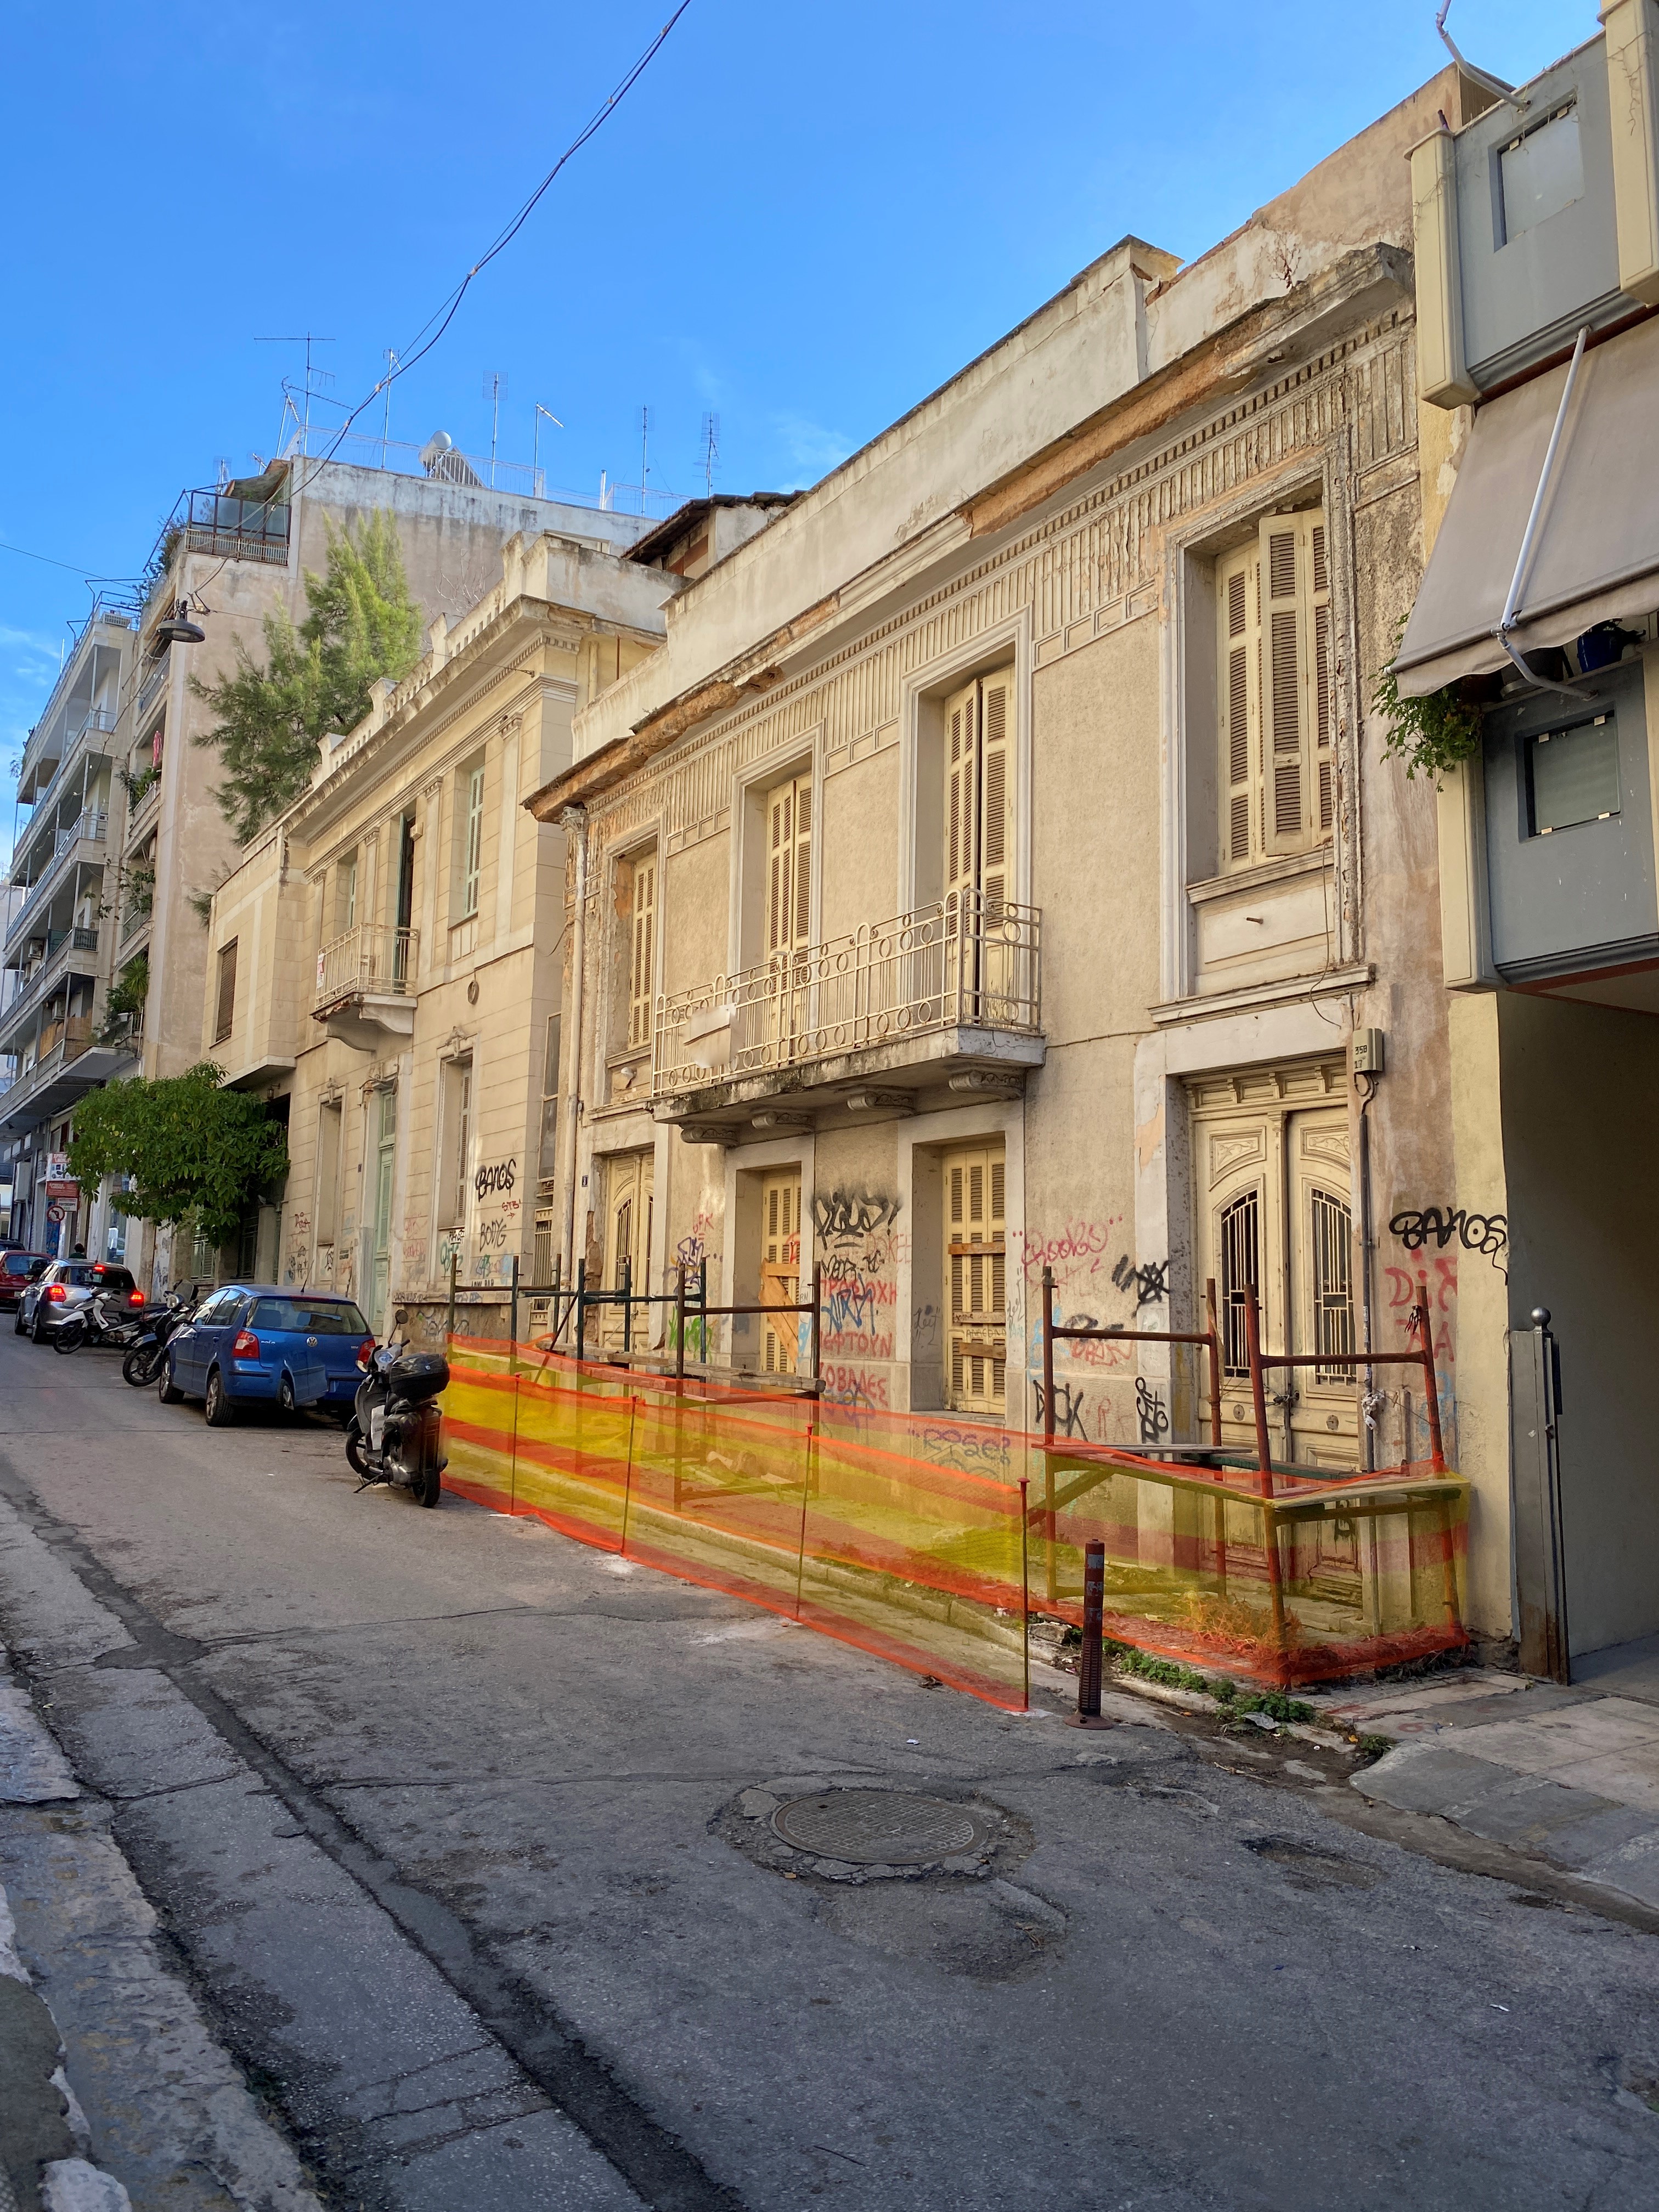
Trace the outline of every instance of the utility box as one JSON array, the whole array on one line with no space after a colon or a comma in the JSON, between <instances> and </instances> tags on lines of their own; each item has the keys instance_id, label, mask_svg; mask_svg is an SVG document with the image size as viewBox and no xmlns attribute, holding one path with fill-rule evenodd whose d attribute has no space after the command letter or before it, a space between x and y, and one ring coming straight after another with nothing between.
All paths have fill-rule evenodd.
<instances>
[{"instance_id":1,"label":"utility box","mask_svg":"<svg viewBox=\"0 0 1659 2212\"><path fill-rule=\"evenodd\" d=\"M1376 1027L1353 1031L1351 1042L1352 1072L1355 1074L1382 1075L1385 1066L1385 1032Z\"/></svg>"}]
</instances>

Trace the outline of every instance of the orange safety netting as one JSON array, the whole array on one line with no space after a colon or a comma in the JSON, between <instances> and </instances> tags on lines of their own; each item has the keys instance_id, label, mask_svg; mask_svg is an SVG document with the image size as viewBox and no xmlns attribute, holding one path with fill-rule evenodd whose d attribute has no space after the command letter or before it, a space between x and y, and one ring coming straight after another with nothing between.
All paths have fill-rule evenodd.
<instances>
[{"instance_id":1,"label":"orange safety netting","mask_svg":"<svg viewBox=\"0 0 1659 2212\"><path fill-rule=\"evenodd\" d=\"M452 1381L443 1400L450 1488L501 1511L534 1516L573 1538L764 1607L1010 1710L1028 1705L1034 1624L1045 1647L1080 1620L1085 1545L1097 1538L1107 1547L1105 1634L1127 1644L1276 1684L1293 1684L1399 1662L1461 1644L1466 1490L1457 1477L1407 1469L1341 1481L1276 1472L1269 1500L1253 1470L1190 1465L927 1417L835 1407L799 1394L578 1362L535 1347L456 1337L450 1340Z\"/></svg>"}]
</instances>

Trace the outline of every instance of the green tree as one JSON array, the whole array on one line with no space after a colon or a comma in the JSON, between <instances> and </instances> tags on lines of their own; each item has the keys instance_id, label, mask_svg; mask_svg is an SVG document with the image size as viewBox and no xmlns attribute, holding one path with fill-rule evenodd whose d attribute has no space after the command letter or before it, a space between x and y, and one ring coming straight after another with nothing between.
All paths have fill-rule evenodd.
<instances>
[{"instance_id":1,"label":"green tree","mask_svg":"<svg viewBox=\"0 0 1659 2212\"><path fill-rule=\"evenodd\" d=\"M240 842L246 842L304 792L318 759L319 743L328 732L349 731L368 713L369 686L381 676L400 681L419 657L422 629L422 611L410 593L395 527L386 514L374 514L354 534L329 526L326 574L305 574L307 616L297 629L280 607L264 617L266 666L259 668L238 640L234 671L210 684L192 678L192 687L218 719L196 742L218 747L226 772L218 793L221 806Z\"/></svg>"},{"instance_id":2,"label":"green tree","mask_svg":"<svg viewBox=\"0 0 1659 2212\"><path fill-rule=\"evenodd\" d=\"M134 1187L125 1210L143 1219L174 1223L192 1220L211 1243L222 1245L234 1235L248 1201L281 1180L289 1165L285 1132L260 1100L224 1087L223 1069L204 1061L177 1079L115 1082L89 1094L77 1108L69 1158L72 1172L89 1188L111 1173L131 1177Z\"/></svg>"}]
</instances>

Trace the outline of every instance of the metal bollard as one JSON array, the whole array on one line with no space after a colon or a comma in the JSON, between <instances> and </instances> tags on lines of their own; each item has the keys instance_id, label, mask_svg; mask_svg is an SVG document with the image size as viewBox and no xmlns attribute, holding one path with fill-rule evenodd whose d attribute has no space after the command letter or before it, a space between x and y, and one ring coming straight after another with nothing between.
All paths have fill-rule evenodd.
<instances>
[{"instance_id":1,"label":"metal bollard","mask_svg":"<svg viewBox=\"0 0 1659 2212\"><path fill-rule=\"evenodd\" d=\"M1096 1539L1085 1546L1082 1638L1077 1714L1080 1722L1098 1721L1101 1714L1104 1595L1104 1543Z\"/></svg>"}]
</instances>

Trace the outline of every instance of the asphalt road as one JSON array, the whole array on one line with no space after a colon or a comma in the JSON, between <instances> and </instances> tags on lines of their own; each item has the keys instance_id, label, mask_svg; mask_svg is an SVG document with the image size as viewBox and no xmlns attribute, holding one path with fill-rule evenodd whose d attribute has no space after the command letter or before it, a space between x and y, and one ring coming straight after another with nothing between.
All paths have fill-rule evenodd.
<instances>
[{"instance_id":1,"label":"asphalt road","mask_svg":"<svg viewBox=\"0 0 1659 2212\"><path fill-rule=\"evenodd\" d=\"M329 2205L514 2212L544 2207L945 2212L1065 2208L1650 2208L1659 2200L1659 2113L1638 2091L1659 2077L1659 1937L1437 1863L1332 1818L1353 1799L1340 1772L1276 1759L1151 1711L1097 1735L995 1712L800 1630L447 1497L436 1512L356 1487L332 1426L264 1421L223 1432L123 1386L108 1355L52 1356L0 1325L0 1626L80 1775L115 1805L114 1832L248 2080L271 2102ZM764 1842L770 1800L837 1784L924 1790L981 1809L996 1850L988 1874L852 1883L788 1873Z\"/></svg>"}]
</instances>

